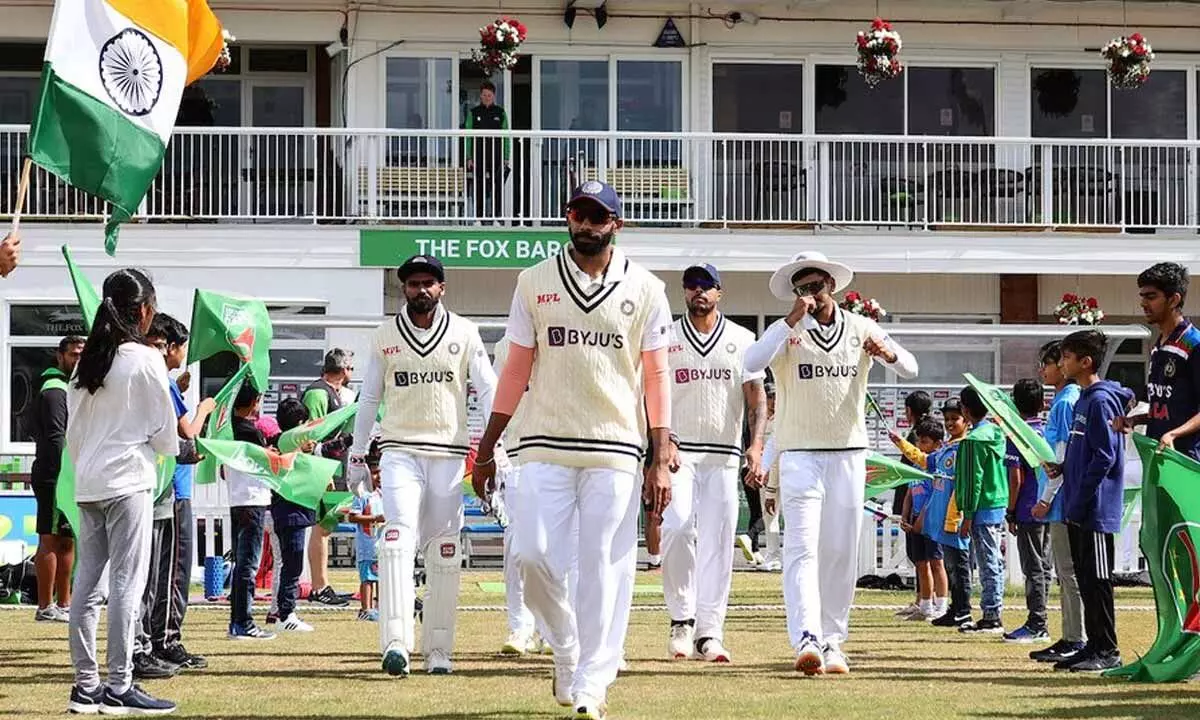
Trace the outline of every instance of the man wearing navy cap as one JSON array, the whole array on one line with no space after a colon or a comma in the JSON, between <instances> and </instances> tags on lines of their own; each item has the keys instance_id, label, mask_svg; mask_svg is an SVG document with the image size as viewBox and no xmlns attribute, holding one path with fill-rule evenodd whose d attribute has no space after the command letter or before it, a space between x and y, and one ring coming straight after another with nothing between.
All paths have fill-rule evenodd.
<instances>
[{"instance_id":1,"label":"man wearing navy cap","mask_svg":"<svg viewBox=\"0 0 1200 720\"><path fill-rule=\"evenodd\" d=\"M651 498L652 514L661 515L671 499L670 384L667 354L671 317L663 283L611 243L622 225L620 197L605 183L589 180L573 192L565 213L572 243L560 253L520 273L505 333L510 343L497 394L495 408L479 445L473 481L477 494L485 498L494 490L495 447L519 404L522 409L518 449L522 465L520 482L509 502L526 601L554 652L555 667L552 691L559 704L573 707L579 720L598 720L606 716L606 694L617 675L632 602L632 574L637 552L638 486ZM641 466L647 421L656 456L643 481ZM570 601L565 577L574 569L579 573L574 604ZM567 541L573 526L578 528L577 548ZM537 374L531 373L536 352Z\"/></svg>"},{"instance_id":2,"label":"man wearing navy cap","mask_svg":"<svg viewBox=\"0 0 1200 720\"><path fill-rule=\"evenodd\" d=\"M406 303L397 316L379 325L369 352L350 454L349 485L362 496L372 489L365 458L380 402L385 407L380 423L380 487L386 524L378 547L380 626L384 670L393 675L408 676L414 637L414 559L418 544L423 552L428 590L423 611L422 653L428 674L450 674L461 561L459 537L463 524L462 478L469 445L467 422L467 383L473 384L485 415L490 412L496 379L475 324L445 309L440 302L446 285L443 264L433 256L419 255L408 259L396 272L404 287Z\"/></svg>"},{"instance_id":3,"label":"man wearing navy cap","mask_svg":"<svg viewBox=\"0 0 1200 720\"><path fill-rule=\"evenodd\" d=\"M754 333L728 320L717 308L722 295L719 271L712 264L699 264L684 270L682 281L687 313L673 324L668 358L671 372L672 440L677 449L679 470L672 477L672 501L663 515L663 590L671 621L667 656L673 659L693 658L722 663L731 662L731 653L723 646L723 629L731 583L734 543L738 513L738 481L743 459L743 418L748 412L751 426L751 444L744 457L751 477L758 477L766 415L763 373L743 370L744 353L755 341Z\"/></svg>"}]
</instances>

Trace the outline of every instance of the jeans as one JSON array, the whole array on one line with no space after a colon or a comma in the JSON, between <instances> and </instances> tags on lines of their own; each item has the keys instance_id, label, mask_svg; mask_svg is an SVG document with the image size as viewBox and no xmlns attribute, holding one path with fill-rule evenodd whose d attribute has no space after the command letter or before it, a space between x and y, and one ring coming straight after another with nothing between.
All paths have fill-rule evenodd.
<instances>
[{"instance_id":1,"label":"jeans","mask_svg":"<svg viewBox=\"0 0 1200 720\"><path fill-rule=\"evenodd\" d=\"M1004 559L1001 550L1001 538L1005 527L1000 524L973 524L971 530L971 541L982 588L980 602L983 618L999 619L1003 605L1003 593L1005 588Z\"/></svg>"},{"instance_id":2,"label":"jeans","mask_svg":"<svg viewBox=\"0 0 1200 720\"><path fill-rule=\"evenodd\" d=\"M232 529L231 540L234 563L230 597L231 605L231 626L250 627L253 623L251 611L255 593L255 581L260 565L265 519L268 508L253 506L240 506L230 508Z\"/></svg>"},{"instance_id":3,"label":"jeans","mask_svg":"<svg viewBox=\"0 0 1200 720\"><path fill-rule=\"evenodd\" d=\"M952 617L958 618L970 615L972 611L971 600L971 566L969 549L962 549L948 545L942 545L945 566L948 573L948 578L950 587L951 603L948 611Z\"/></svg>"},{"instance_id":4,"label":"jeans","mask_svg":"<svg viewBox=\"0 0 1200 720\"><path fill-rule=\"evenodd\" d=\"M306 547L306 526L276 526L274 530L279 541L280 555L276 571L279 575L277 606L279 617L284 620L294 612L299 590L299 580L302 572Z\"/></svg>"},{"instance_id":5,"label":"jeans","mask_svg":"<svg viewBox=\"0 0 1200 720\"><path fill-rule=\"evenodd\" d=\"M1047 630L1046 602L1050 583L1050 526L1045 523L1018 523L1016 530L1016 539L1021 567L1025 580L1025 595L1028 614L1025 626L1032 630Z\"/></svg>"}]
</instances>

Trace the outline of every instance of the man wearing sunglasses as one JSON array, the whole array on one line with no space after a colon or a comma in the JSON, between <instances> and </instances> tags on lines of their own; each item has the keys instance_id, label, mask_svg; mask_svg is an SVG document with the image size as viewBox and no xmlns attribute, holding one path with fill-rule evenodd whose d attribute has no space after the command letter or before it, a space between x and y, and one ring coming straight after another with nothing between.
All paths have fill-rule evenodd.
<instances>
[{"instance_id":1,"label":"man wearing sunglasses","mask_svg":"<svg viewBox=\"0 0 1200 720\"><path fill-rule=\"evenodd\" d=\"M883 362L904 378L915 378L918 368L913 356L888 337L873 320L841 310L833 296L852 282L852 270L818 252L803 252L775 272L769 284L773 295L794 305L786 317L772 324L746 354L746 370L752 372L771 367L778 391L774 439L779 450L780 500L784 524L783 581L789 638L797 654L796 670L808 675L848 673L849 667L840 645L847 639L850 608L853 602L864 497L868 438L864 414L868 377L873 361Z\"/></svg>"},{"instance_id":2,"label":"man wearing sunglasses","mask_svg":"<svg viewBox=\"0 0 1200 720\"><path fill-rule=\"evenodd\" d=\"M654 513L661 516L671 497L670 395L667 354L671 317L663 283L611 244L622 224L620 196L606 183L587 181L573 192L566 213L571 242L560 254L520 273L506 331L510 346L491 417L479 445L473 479L476 494L486 499L494 489L495 447L519 403L523 410L518 448L522 465L520 482L509 505L527 602L554 653L553 695L560 705L575 707L577 718L597 720L606 716L605 697L620 665L632 598L632 575L637 549L637 502L647 417L655 455L643 483ZM574 564L579 570L575 602L570 603L565 579ZM568 541L572 524L578 527L578 546ZM530 379L536 351L537 374Z\"/></svg>"},{"instance_id":3,"label":"man wearing sunglasses","mask_svg":"<svg viewBox=\"0 0 1200 720\"><path fill-rule=\"evenodd\" d=\"M742 459L743 416L749 411L752 438L744 459L752 476L758 477L765 423L764 373L744 371L744 351L754 343L754 333L731 322L717 309L722 295L718 269L708 263L687 268L682 277L687 313L673 325L669 355L672 379L672 430L678 440L679 469L672 479L672 501L663 517L663 592L671 621L668 651L670 659L698 658L710 662L730 663L731 655L723 644L723 629L731 583L738 508L738 484Z\"/></svg>"}]
</instances>

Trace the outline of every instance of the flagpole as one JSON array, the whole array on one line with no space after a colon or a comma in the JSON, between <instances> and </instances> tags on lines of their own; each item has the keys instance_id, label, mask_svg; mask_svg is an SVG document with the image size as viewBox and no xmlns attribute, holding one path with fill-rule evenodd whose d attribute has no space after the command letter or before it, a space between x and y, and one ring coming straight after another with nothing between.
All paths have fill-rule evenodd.
<instances>
[{"instance_id":1,"label":"flagpole","mask_svg":"<svg viewBox=\"0 0 1200 720\"><path fill-rule=\"evenodd\" d=\"M12 215L12 224L11 229L14 234L18 232L23 211L29 188L29 181L32 164L31 158L27 156L24 160L21 176L20 176L16 200Z\"/></svg>"}]
</instances>

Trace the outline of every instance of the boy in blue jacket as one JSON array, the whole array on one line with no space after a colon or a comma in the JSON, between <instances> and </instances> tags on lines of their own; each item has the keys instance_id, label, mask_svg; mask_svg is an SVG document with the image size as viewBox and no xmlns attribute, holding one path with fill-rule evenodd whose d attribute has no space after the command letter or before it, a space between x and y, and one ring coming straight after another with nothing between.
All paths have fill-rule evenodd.
<instances>
[{"instance_id":1,"label":"boy in blue jacket","mask_svg":"<svg viewBox=\"0 0 1200 720\"><path fill-rule=\"evenodd\" d=\"M1123 434L1114 428L1114 418L1123 417L1134 394L1116 382L1099 379L1098 369L1105 354L1107 339L1100 331L1086 330L1069 334L1062 342L1062 370L1067 377L1077 382L1081 389L1063 469L1065 480L1063 490L1073 562L1083 603L1087 643L1077 656L1057 662L1054 669L1075 672L1101 672L1121 665L1116 633L1111 570L1114 560L1114 535L1121 527L1125 446Z\"/></svg>"}]
</instances>

